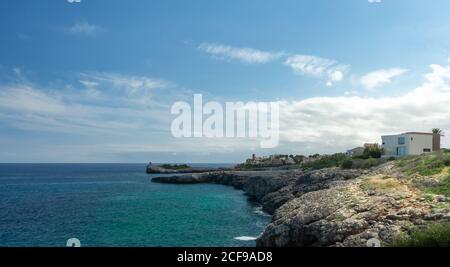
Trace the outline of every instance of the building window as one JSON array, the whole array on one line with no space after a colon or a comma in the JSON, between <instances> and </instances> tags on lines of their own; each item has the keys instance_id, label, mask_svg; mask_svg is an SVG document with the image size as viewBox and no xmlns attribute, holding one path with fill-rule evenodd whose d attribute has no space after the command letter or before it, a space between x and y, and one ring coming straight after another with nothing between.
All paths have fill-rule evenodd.
<instances>
[{"instance_id":1,"label":"building window","mask_svg":"<svg viewBox=\"0 0 450 267\"><path fill-rule=\"evenodd\" d=\"M430 150L432 149L427 148L423 149L424 154L425 153L428 153L432 151Z\"/></svg>"},{"instance_id":2,"label":"building window","mask_svg":"<svg viewBox=\"0 0 450 267\"><path fill-rule=\"evenodd\" d=\"M413 141L413 137L411 137L411 141Z\"/></svg>"},{"instance_id":3,"label":"building window","mask_svg":"<svg viewBox=\"0 0 450 267\"><path fill-rule=\"evenodd\" d=\"M405 143L405 137L399 137L398 140L398 144L400 145L404 145Z\"/></svg>"}]
</instances>

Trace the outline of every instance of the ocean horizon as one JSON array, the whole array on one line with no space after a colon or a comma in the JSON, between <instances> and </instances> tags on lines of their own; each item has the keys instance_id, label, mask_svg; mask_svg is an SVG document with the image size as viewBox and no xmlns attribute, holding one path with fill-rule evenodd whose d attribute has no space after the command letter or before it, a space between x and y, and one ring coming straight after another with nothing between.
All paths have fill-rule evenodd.
<instances>
[{"instance_id":1,"label":"ocean horizon","mask_svg":"<svg viewBox=\"0 0 450 267\"><path fill-rule=\"evenodd\" d=\"M0 163L0 247L64 247L69 238L78 238L82 246L93 247L133 247L137 246L146 247L208 246L212 247L233 246L254 246L256 237L261 234L270 221L270 216L264 213L258 204L250 202L244 192L227 186L210 184L184 185L157 184L151 182L151 178L159 175L145 173L146 164L137 163ZM197 164L191 164L196 167L229 167L235 164Z\"/></svg>"}]
</instances>

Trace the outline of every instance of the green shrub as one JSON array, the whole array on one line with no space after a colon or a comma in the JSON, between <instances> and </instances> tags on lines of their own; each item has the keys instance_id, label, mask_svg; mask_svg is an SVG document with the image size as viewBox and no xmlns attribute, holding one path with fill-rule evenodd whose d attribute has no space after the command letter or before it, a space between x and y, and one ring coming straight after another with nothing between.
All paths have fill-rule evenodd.
<instances>
[{"instance_id":1,"label":"green shrub","mask_svg":"<svg viewBox=\"0 0 450 267\"><path fill-rule=\"evenodd\" d=\"M369 158L369 155L359 155L357 156L353 156L353 159L360 159L365 160Z\"/></svg>"},{"instance_id":2,"label":"green shrub","mask_svg":"<svg viewBox=\"0 0 450 267\"><path fill-rule=\"evenodd\" d=\"M373 145L375 146L370 146L366 147L363 154L368 158L381 158L381 157L383 154L383 148L377 145Z\"/></svg>"},{"instance_id":3,"label":"green shrub","mask_svg":"<svg viewBox=\"0 0 450 267\"><path fill-rule=\"evenodd\" d=\"M163 164L159 166L163 168L165 169L176 170L178 170L186 169L191 168L188 165L184 164Z\"/></svg>"},{"instance_id":4,"label":"green shrub","mask_svg":"<svg viewBox=\"0 0 450 267\"><path fill-rule=\"evenodd\" d=\"M395 157L390 157L386 160L391 161L395 161L398 159Z\"/></svg>"},{"instance_id":5,"label":"green shrub","mask_svg":"<svg viewBox=\"0 0 450 267\"><path fill-rule=\"evenodd\" d=\"M341 165L341 168L344 169L351 169L353 165L353 161L349 159L345 160Z\"/></svg>"},{"instance_id":6,"label":"green shrub","mask_svg":"<svg viewBox=\"0 0 450 267\"><path fill-rule=\"evenodd\" d=\"M448 154L443 154L442 159L444 165L446 166L450 166L450 155Z\"/></svg>"},{"instance_id":7,"label":"green shrub","mask_svg":"<svg viewBox=\"0 0 450 267\"><path fill-rule=\"evenodd\" d=\"M368 169L370 168L378 165L378 160L377 160L373 158L370 158L368 159L364 162L363 167L364 169Z\"/></svg>"},{"instance_id":8,"label":"green shrub","mask_svg":"<svg viewBox=\"0 0 450 267\"><path fill-rule=\"evenodd\" d=\"M315 170L319 169L335 167L340 167L345 160L349 160L351 158L350 157L342 153L336 153L338 154L329 155L325 155L318 159L312 162L308 162L303 164L303 168L306 169L315 169Z\"/></svg>"},{"instance_id":9,"label":"green shrub","mask_svg":"<svg viewBox=\"0 0 450 267\"><path fill-rule=\"evenodd\" d=\"M394 239L390 246L395 247L450 247L450 223L441 223L432 225L424 230L414 229L410 235L401 235Z\"/></svg>"}]
</instances>

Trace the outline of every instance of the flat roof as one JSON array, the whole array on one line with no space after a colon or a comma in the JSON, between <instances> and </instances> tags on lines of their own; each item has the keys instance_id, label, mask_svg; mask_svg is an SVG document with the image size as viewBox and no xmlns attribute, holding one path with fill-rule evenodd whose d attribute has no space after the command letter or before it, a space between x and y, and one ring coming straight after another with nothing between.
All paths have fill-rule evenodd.
<instances>
[{"instance_id":1,"label":"flat roof","mask_svg":"<svg viewBox=\"0 0 450 267\"><path fill-rule=\"evenodd\" d=\"M428 135L432 136L434 135L433 133L419 132L406 132L404 133L399 134L383 135L384 136L391 136L406 135ZM441 134L441 136L445 136L443 135Z\"/></svg>"},{"instance_id":2,"label":"flat roof","mask_svg":"<svg viewBox=\"0 0 450 267\"><path fill-rule=\"evenodd\" d=\"M406 132L402 134L409 134L424 135L433 135L433 133L418 132Z\"/></svg>"}]
</instances>

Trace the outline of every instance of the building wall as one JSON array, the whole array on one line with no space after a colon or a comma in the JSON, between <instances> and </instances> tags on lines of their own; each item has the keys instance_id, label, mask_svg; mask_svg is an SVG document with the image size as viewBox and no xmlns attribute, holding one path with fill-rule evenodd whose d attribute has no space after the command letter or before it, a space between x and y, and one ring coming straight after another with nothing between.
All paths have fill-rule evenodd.
<instances>
[{"instance_id":1,"label":"building wall","mask_svg":"<svg viewBox=\"0 0 450 267\"><path fill-rule=\"evenodd\" d=\"M437 151L441 149L441 135L439 134L433 134L433 151Z\"/></svg>"},{"instance_id":2,"label":"building wall","mask_svg":"<svg viewBox=\"0 0 450 267\"><path fill-rule=\"evenodd\" d=\"M410 134L412 135L407 135L410 143L409 145L410 149L410 155L419 155L424 153L424 149L429 149L430 151L428 152L434 151L432 150L433 146L433 136L431 135L426 135Z\"/></svg>"},{"instance_id":3,"label":"building wall","mask_svg":"<svg viewBox=\"0 0 450 267\"><path fill-rule=\"evenodd\" d=\"M406 140L407 139L405 135L391 135L389 136L383 136L382 139L382 146L384 150L385 155L388 156L396 156L397 154L397 147L405 147L407 155L409 153ZM405 137L405 145L399 145L398 140L399 137Z\"/></svg>"},{"instance_id":4,"label":"building wall","mask_svg":"<svg viewBox=\"0 0 450 267\"><path fill-rule=\"evenodd\" d=\"M397 156L397 148L401 147L405 150L405 155L419 155L424 153L424 149L430 149L431 153L433 146L433 135L409 134L403 134L399 135L382 136L382 146L385 152L385 156ZM399 138L404 137L405 143L403 144L399 144Z\"/></svg>"}]
</instances>

